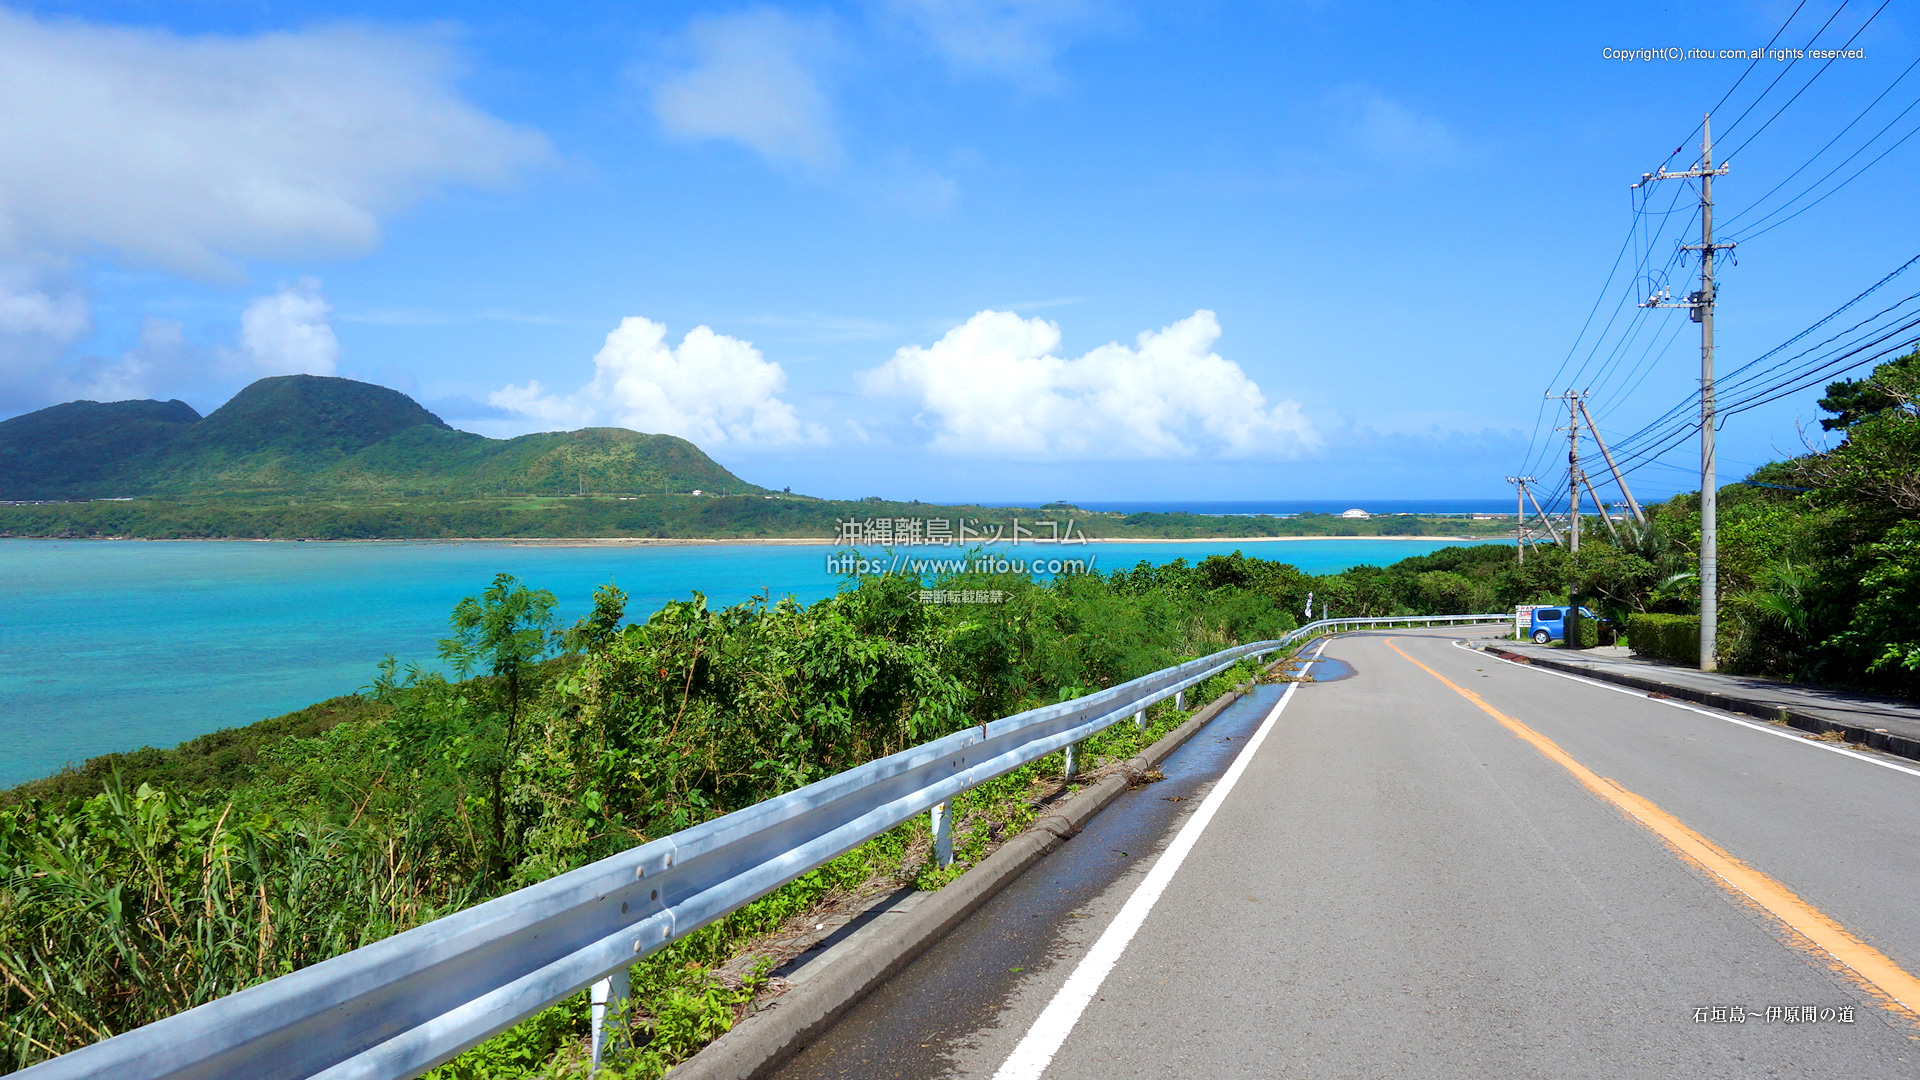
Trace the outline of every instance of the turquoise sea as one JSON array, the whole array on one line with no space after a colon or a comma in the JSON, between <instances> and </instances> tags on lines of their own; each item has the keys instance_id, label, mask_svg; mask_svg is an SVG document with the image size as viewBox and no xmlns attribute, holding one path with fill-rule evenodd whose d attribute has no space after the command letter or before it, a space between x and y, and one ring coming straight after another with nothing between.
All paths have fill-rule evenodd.
<instances>
[{"instance_id":1,"label":"turquoise sea","mask_svg":"<svg viewBox=\"0 0 1920 1080\"><path fill-rule=\"evenodd\" d=\"M428 663L454 603L485 588L499 571L555 593L568 624L589 610L593 588L611 581L630 593L629 616L639 617L699 589L715 605L732 604L764 592L811 602L832 593L841 580L827 564L847 551L819 545L700 544L610 547L525 545L501 542L173 542L0 539L0 786L10 786L100 754L151 745L165 747L213 730L252 722L364 687L384 654ZM1349 539L1266 542L1099 543L1088 545L1024 545L1020 556L1091 557L1097 571L1233 551L1290 562L1310 573L1332 573L1357 564L1383 564L1447 546L1446 541ZM912 553L938 559L957 552L935 547Z\"/></svg>"}]
</instances>

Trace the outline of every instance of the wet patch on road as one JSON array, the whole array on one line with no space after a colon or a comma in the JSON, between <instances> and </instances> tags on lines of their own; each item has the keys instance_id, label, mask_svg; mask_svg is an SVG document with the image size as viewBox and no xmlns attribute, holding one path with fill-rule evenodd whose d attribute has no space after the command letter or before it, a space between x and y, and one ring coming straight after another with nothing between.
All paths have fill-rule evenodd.
<instances>
[{"instance_id":1,"label":"wet patch on road","mask_svg":"<svg viewBox=\"0 0 1920 1080\"><path fill-rule=\"evenodd\" d=\"M1084 909L1171 839L1183 819L1232 762L1285 688L1267 684L1235 702L1159 766L1165 778L1124 794L1096 816L1079 835L1035 865L773 1075L788 1080L865 1080L874 1076L924 1080L953 1075L977 1034L999 1024L1001 1011L1024 982L1076 957L1095 921Z\"/></svg>"},{"instance_id":2,"label":"wet patch on road","mask_svg":"<svg viewBox=\"0 0 1920 1080\"><path fill-rule=\"evenodd\" d=\"M1322 683L1339 681L1353 677L1357 672L1351 664L1338 659L1323 657L1306 669L1312 683Z\"/></svg>"}]
</instances>

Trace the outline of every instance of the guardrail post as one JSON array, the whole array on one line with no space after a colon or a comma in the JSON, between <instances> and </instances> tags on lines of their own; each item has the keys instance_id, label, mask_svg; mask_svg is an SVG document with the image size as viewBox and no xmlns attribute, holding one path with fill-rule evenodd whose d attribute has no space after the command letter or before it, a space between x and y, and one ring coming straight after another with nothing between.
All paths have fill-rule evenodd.
<instances>
[{"instance_id":1,"label":"guardrail post","mask_svg":"<svg viewBox=\"0 0 1920 1080\"><path fill-rule=\"evenodd\" d=\"M590 991L591 1011L591 1066L595 1071L603 1061L610 1033L609 1020L625 1023L625 1010L629 994L629 970L624 966L612 975L593 984Z\"/></svg>"},{"instance_id":2,"label":"guardrail post","mask_svg":"<svg viewBox=\"0 0 1920 1080\"><path fill-rule=\"evenodd\" d=\"M1144 709L1135 713L1133 718L1135 725L1138 730L1144 731L1147 726Z\"/></svg>"},{"instance_id":3,"label":"guardrail post","mask_svg":"<svg viewBox=\"0 0 1920 1080\"><path fill-rule=\"evenodd\" d=\"M930 812L934 857L939 868L945 868L953 862L951 831L951 816L948 803L944 801L934 805Z\"/></svg>"},{"instance_id":4,"label":"guardrail post","mask_svg":"<svg viewBox=\"0 0 1920 1080\"><path fill-rule=\"evenodd\" d=\"M1063 771L1063 778L1071 778L1079 772L1079 756L1080 744L1076 742L1068 745L1065 750L1065 761Z\"/></svg>"},{"instance_id":5,"label":"guardrail post","mask_svg":"<svg viewBox=\"0 0 1920 1080\"><path fill-rule=\"evenodd\" d=\"M1185 700L1185 693L1184 689L1176 692L1175 699L1175 709L1183 711L1186 709Z\"/></svg>"}]
</instances>

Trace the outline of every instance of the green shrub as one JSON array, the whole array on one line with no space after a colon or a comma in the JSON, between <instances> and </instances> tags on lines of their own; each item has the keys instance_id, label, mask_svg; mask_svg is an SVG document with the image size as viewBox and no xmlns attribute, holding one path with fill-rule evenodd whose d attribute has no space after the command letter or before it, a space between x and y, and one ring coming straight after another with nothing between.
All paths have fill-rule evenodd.
<instances>
[{"instance_id":1,"label":"green shrub","mask_svg":"<svg viewBox=\"0 0 1920 1080\"><path fill-rule=\"evenodd\" d=\"M1634 654L1652 657L1689 665L1698 665L1700 622L1698 615L1684 615L1635 613L1628 617L1627 632Z\"/></svg>"}]
</instances>

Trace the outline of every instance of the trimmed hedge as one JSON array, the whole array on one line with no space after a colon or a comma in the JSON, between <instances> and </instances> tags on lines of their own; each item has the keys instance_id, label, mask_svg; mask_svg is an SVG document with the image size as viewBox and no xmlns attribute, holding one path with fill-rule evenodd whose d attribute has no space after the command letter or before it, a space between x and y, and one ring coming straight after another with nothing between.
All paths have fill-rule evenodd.
<instances>
[{"instance_id":1,"label":"trimmed hedge","mask_svg":"<svg viewBox=\"0 0 1920 1080\"><path fill-rule=\"evenodd\" d=\"M1700 659L1699 648L1700 621L1698 615L1647 614L1637 613L1629 616L1627 623L1628 640L1634 654L1652 657L1689 665L1697 665Z\"/></svg>"}]
</instances>

